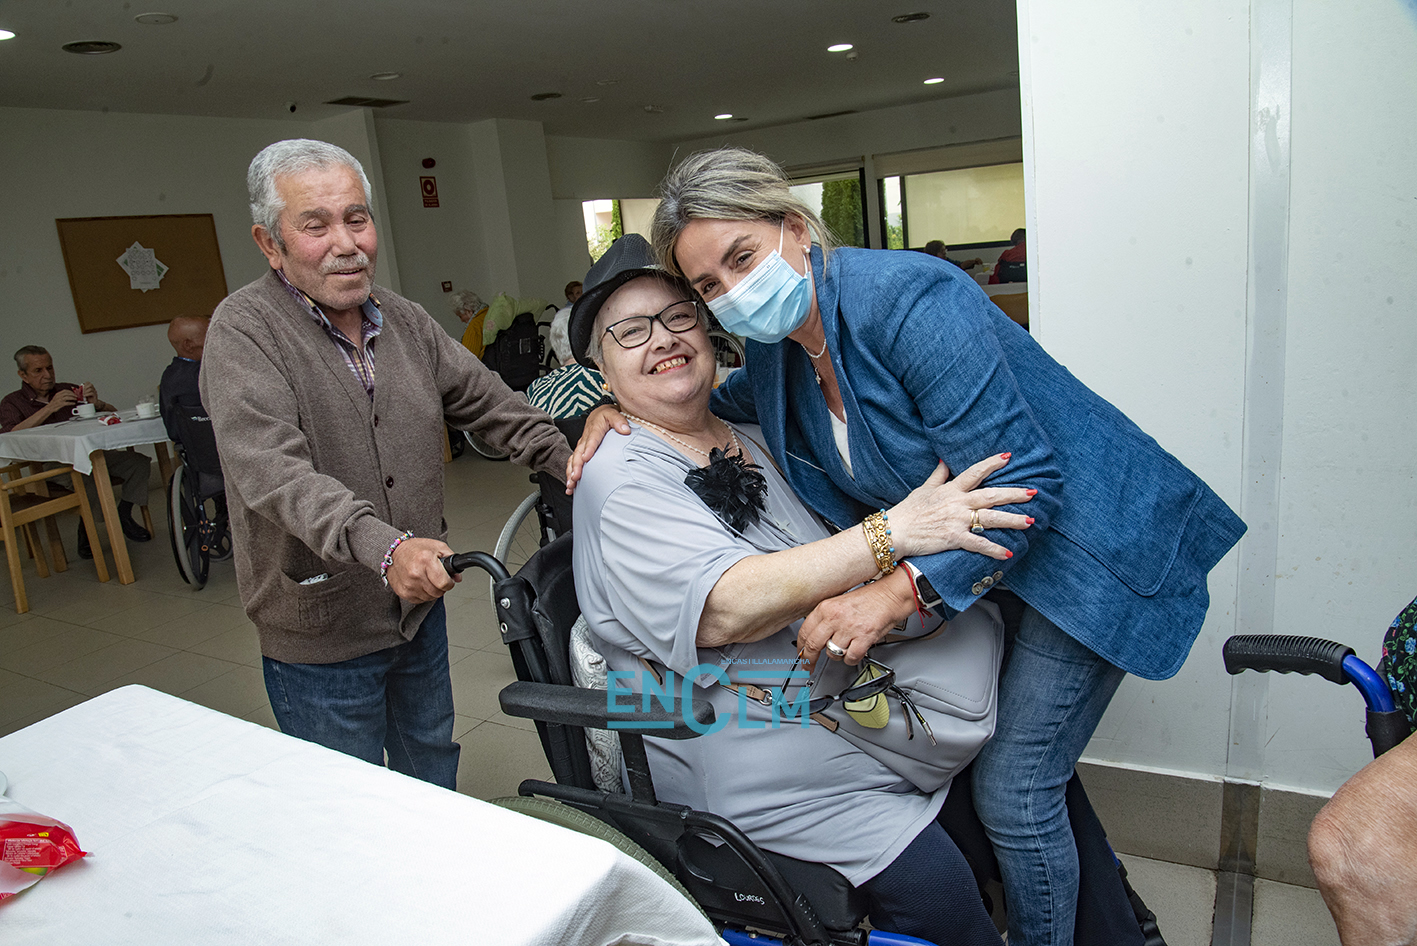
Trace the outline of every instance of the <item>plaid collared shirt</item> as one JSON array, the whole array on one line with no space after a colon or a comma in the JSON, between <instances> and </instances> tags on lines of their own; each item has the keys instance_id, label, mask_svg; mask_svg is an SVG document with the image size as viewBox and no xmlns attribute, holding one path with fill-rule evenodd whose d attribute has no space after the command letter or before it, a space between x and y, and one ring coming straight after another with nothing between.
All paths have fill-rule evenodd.
<instances>
[{"instance_id":1,"label":"plaid collared shirt","mask_svg":"<svg viewBox=\"0 0 1417 946\"><path fill-rule=\"evenodd\" d=\"M341 353L347 365L373 400L375 373L375 355L372 341L380 334L382 327L382 316L378 301L372 294L361 306L361 344L357 345L331 323L319 305L312 298L289 282L282 270L276 270L276 275L289 293L325 330Z\"/></svg>"}]
</instances>

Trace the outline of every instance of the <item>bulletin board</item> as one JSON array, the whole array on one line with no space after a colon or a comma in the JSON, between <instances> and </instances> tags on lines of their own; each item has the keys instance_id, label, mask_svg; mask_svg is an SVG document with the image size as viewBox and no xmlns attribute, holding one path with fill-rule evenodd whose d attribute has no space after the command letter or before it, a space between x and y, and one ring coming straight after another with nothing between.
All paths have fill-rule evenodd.
<instances>
[{"instance_id":1,"label":"bulletin board","mask_svg":"<svg viewBox=\"0 0 1417 946\"><path fill-rule=\"evenodd\" d=\"M208 315L228 293L212 214L160 215L55 219L74 303L83 334L166 322L179 315ZM138 260L128 271L119 262L119 258ZM138 251L129 254L136 243Z\"/></svg>"}]
</instances>

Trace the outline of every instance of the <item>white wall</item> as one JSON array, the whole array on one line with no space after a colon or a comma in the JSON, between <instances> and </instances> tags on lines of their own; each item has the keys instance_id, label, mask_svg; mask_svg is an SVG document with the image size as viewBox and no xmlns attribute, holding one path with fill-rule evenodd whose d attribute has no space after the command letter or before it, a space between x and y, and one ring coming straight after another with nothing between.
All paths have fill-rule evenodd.
<instances>
[{"instance_id":1,"label":"white wall","mask_svg":"<svg viewBox=\"0 0 1417 946\"><path fill-rule=\"evenodd\" d=\"M1249 521L1248 549L1276 549L1279 578L1239 567L1243 555L1232 552L1211 575L1212 610L1190 659L1175 679L1160 684L1126 680L1088 750L1091 758L1214 775L1254 775L1279 785L1329 792L1368 759L1356 693L1304 677L1264 677L1232 720L1232 688L1247 685L1223 674L1218 647L1231 633L1276 631L1343 639L1371 660L1386 623L1417 591L1413 434L1417 381L1408 364L1417 346L1411 195L1416 191L1413 88L1417 86L1413 16L1387 0L1359 0L1358 9L1295 5L1292 44L1292 161L1285 130L1260 112L1274 90L1251 81L1251 69L1273 84L1291 52L1253 22L1287 6L1262 0L1192 0L1182 7L1141 6L1104 0L1085 18L1061 0L1019 0L1033 327L1041 342L1078 376L1121 407L1206 480ZM1277 335L1258 316L1277 282L1288 308ZM1251 260L1281 246L1288 226L1288 274L1253 269ZM1252 190L1287 172L1290 188L1252 214ZM1282 454L1264 455L1265 439L1282 427ZM1237 613L1265 615L1274 621L1237 628ZM1278 377L1255 370L1269 358L1282 366ZM1336 261L1333 246L1351 247L1352 259ZM1269 407L1267 393L1281 383L1284 397ZM1264 501L1274 478L1277 504Z\"/></svg>"},{"instance_id":2,"label":"white wall","mask_svg":"<svg viewBox=\"0 0 1417 946\"><path fill-rule=\"evenodd\" d=\"M580 207L582 199L650 195L665 171L669 154L668 146L624 141L547 137L537 122L490 120L466 125L405 121L380 117L376 121L393 226L399 233L405 292L451 329L455 325L440 285L446 280L478 292L486 300L503 291L519 297L535 296L560 304L565 283L582 278L590 265ZM438 178L440 208L423 208L417 177L430 174ZM438 164L430 172L421 168L421 160L432 156Z\"/></svg>"},{"instance_id":3,"label":"white wall","mask_svg":"<svg viewBox=\"0 0 1417 946\"><path fill-rule=\"evenodd\" d=\"M461 336L462 327L449 308L449 294L443 293L441 282L451 282L454 290L471 289L490 302L500 287L493 279L479 199L478 181L470 141L474 134L467 125L396 120L376 118L379 148L383 161L383 183L388 195L387 215L390 227L402 237L402 294L420 304L449 331ZM424 208L419 178L432 175L437 182L439 207ZM424 158L433 158L436 163L432 170L421 167Z\"/></svg>"},{"instance_id":4,"label":"white wall","mask_svg":"<svg viewBox=\"0 0 1417 946\"><path fill-rule=\"evenodd\" d=\"M655 143L571 137L547 136L545 140L554 198L580 201L598 199L647 198L655 196L655 189L672 165L673 149L668 145Z\"/></svg>"},{"instance_id":5,"label":"white wall","mask_svg":"<svg viewBox=\"0 0 1417 946\"><path fill-rule=\"evenodd\" d=\"M1287 372L1276 616L1279 626L1344 640L1372 663L1389 622L1417 591L1417 265L1417 5L1389 0L1356 0L1341 6L1295 3L1293 23L1291 214L1289 234ZM1264 737L1268 777L1280 783L1333 787L1365 761L1360 702L1354 692L1286 676L1270 681Z\"/></svg>"},{"instance_id":6,"label":"white wall","mask_svg":"<svg viewBox=\"0 0 1417 946\"><path fill-rule=\"evenodd\" d=\"M61 379L94 382L103 398L125 408L156 389L163 368L174 356L162 325L81 334L54 222L61 217L212 213L229 291L259 277L268 267L251 238L245 183L246 166L260 149L278 139L303 136L324 138L347 148L367 163L374 153L359 115L320 122L210 119L193 117L0 108L0 180L4 181L4 227L0 229L0 353L5 357L24 344L38 344L50 349ZM381 232L381 282L385 282L384 259L394 259L392 233ZM17 381L0 384L0 392L19 387Z\"/></svg>"}]
</instances>

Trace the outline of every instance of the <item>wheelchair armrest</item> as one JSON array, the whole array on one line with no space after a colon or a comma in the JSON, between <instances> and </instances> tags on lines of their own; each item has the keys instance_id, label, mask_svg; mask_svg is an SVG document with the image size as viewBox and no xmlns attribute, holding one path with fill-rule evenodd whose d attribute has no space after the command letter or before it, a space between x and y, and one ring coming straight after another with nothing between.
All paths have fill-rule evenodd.
<instances>
[{"instance_id":1,"label":"wheelchair armrest","mask_svg":"<svg viewBox=\"0 0 1417 946\"><path fill-rule=\"evenodd\" d=\"M607 729L621 733L672 739L694 738L706 731L716 720L712 704L706 700L694 699L691 703L693 725L685 719L680 696L675 693L669 708L662 707L657 699L646 713L639 704L620 712L611 712L608 691L563 685L517 681L501 689L499 700L503 712L512 716L587 728ZM622 696L622 702L630 698Z\"/></svg>"}]
</instances>

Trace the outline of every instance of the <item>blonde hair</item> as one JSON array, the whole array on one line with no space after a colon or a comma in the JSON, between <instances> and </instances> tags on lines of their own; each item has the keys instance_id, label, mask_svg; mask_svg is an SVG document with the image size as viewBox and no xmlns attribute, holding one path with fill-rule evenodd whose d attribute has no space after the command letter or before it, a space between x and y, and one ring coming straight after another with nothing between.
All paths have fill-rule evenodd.
<instances>
[{"instance_id":1,"label":"blonde hair","mask_svg":"<svg viewBox=\"0 0 1417 946\"><path fill-rule=\"evenodd\" d=\"M651 223L651 241L661 267L677 276L683 275L674 256L675 242L690 222L697 219L756 220L780 222L790 215L802 218L816 242L827 255L838 243L816 213L790 190L791 181L779 166L764 156L744 148L726 147L691 155L672 170L660 185L660 202Z\"/></svg>"}]
</instances>

